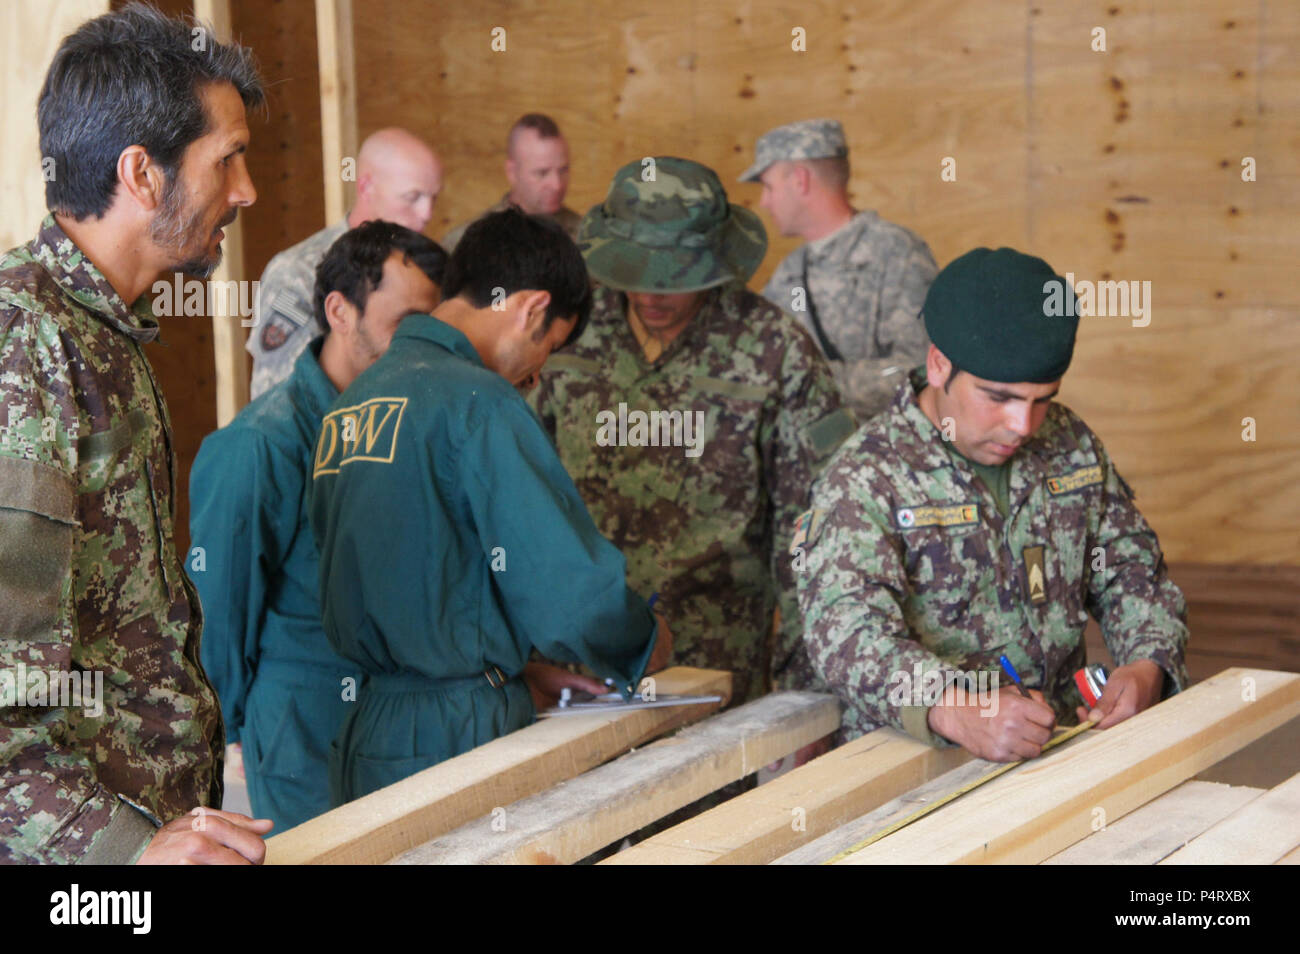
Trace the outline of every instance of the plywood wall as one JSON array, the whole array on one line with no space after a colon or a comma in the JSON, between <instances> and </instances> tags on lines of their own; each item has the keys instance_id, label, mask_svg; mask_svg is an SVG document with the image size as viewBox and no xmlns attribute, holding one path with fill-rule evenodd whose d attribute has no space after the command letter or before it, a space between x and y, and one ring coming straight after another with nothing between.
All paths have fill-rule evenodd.
<instances>
[{"instance_id":1,"label":"plywood wall","mask_svg":"<svg viewBox=\"0 0 1300 954\"><path fill-rule=\"evenodd\" d=\"M430 230L435 234L477 212L503 192L502 139L514 117L534 109L554 115L569 137L574 158L570 205L582 211L602 198L614 169L644 155L676 153L714 166L734 198L757 209L758 187L734 182L750 161L755 136L782 122L819 116L840 117L851 136L854 201L922 233L942 264L975 245L1012 245L1090 280L1151 281L1152 321L1143 328L1124 318L1087 318L1062 396L1101 433L1175 561L1300 564L1300 374L1300 285L1293 279L1300 245L1300 6L1284 3L1183 2L980 2L909 0L876 3L563 0L539 3L369 1L354 22L360 134L390 124L405 125L435 141L447 165L446 187ZM758 287L796 240L774 237L753 284ZM943 157L957 160L957 181L940 180ZM1257 182L1242 182L1242 158L1255 158ZM505 28L506 52L491 51L493 28ZM807 52L791 50L794 28L806 31ZM1242 441L1243 418L1254 418L1256 441ZM1106 30L1106 52L1092 49L1096 28Z\"/></svg>"}]
</instances>

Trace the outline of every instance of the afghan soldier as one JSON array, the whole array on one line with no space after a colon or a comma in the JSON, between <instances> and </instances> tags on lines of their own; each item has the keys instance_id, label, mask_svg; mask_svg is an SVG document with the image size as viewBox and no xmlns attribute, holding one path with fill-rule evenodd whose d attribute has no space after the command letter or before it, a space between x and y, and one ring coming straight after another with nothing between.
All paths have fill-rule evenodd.
<instances>
[{"instance_id":1,"label":"afghan soldier","mask_svg":"<svg viewBox=\"0 0 1300 954\"><path fill-rule=\"evenodd\" d=\"M523 116L512 126L507 138L506 176L510 186L509 191L496 203L479 216L503 210L513 205L528 214L545 216L559 224L570 237L576 239L580 216L564 204L570 175L568 145L553 119L542 114L531 113ZM467 228L467 222L455 228L444 237L443 246L450 251L454 250Z\"/></svg>"},{"instance_id":2,"label":"afghan soldier","mask_svg":"<svg viewBox=\"0 0 1300 954\"><path fill-rule=\"evenodd\" d=\"M849 168L848 147L839 121L810 120L779 127L758 139L755 163L741 176L741 181L762 181L761 207L767 210L783 236L799 235L806 242L782 261L763 290L764 296L797 318L812 333L830 364L844 398L861 422L884 409L902 377L925 360L927 338L918 312L937 268L926 242L904 227L886 221L873 211L855 211L848 198Z\"/></svg>"},{"instance_id":3,"label":"afghan soldier","mask_svg":"<svg viewBox=\"0 0 1300 954\"><path fill-rule=\"evenodd\" d=\"M1050 298L1074 294L1043 260L1008 249L977 249L958 258L938 275L924 302L924 318L931 341L925 367L899 388L891 408L862 428L836 455L819 480L792 551L805 565L797 580L813 665L847 705L843 723L847 739L887 724L930 743L949 740L986 759L1005 760L1038 756L1054 724L1092 718L1104 729L1187 686L1185 604L1180 590L1169 580L1157 539L1097 436L1071 410L1053 400L1072 357L1078 318L1058 317ZM1085 709L1071 677L1085 662L1084 628L1089 614L1097 619L1116 668L1094 710ZM1010 684L988 692L1003 653L1032 692L1025 699Z\"/></svg>"},{"instance_id":4,"label":"afghan soldier","mask_svg":"<svg viewBox=\"0 0 1300 954\"><path fill-rule=\"evenodd\" d=\"M629 695L646 670L663 665L671 646L666 626L656 640L656 621L647 604L626 586L624 558L597 531L547 437L519 392L533 386L548 355L581 329L590 307L590 289L580 254L557 224L512 209L488 215L471 226L447 265L443 301L432 315L407 316L387 352L340 396L323 420L314 460L310 515L321 556L320 588L326 634L336 650L365 673L357 705L346 717L331 758L331 796L336 804L356 798L532 722L535 703L522 677L533 649L562 662L581 662ZM553 669L560 679L582 688L592 681Z\"/></svg>"},{"instance_id":5,"label":"afghan soldier","mask_svg":"<svg viewBox=\"0 0 1300 954\"><path fill-rule=\"evenodd\" d=\"M773 679L782 688L800 687L812 679L802 651L792 569L782 534L805 507L814 474L855 426L813 341L790 317L742 285L763 258L767 238L756 214L729 203L715 172L693 161L655 158L652 181L645 181L643 161L628 164L616 173L604 203L587 212L580 238L589 273L598 282L590 325L578 341L547 364L535 404L600 529L627 557L632 588L660 592L662 612L673 624L677 663L733 670L735 701L745 701L767 692ZM783 623L775 653L768 642L779 596Z\"/></svg>"},{"instance_id":6,"label":"afghan soldier","mask_svg":"<svg viewBox=\"0 0 1300 954\"><path fill-rule=\"evenodd\" d=\"M430 220L443 182L441 162L434 150L416 136L401 128L386 128L367 137L357 154L356 204L346 217L274 256L265 268L255 302L254 328L245 345L254 360L250 392L253 399L290 376L298 357L320 330L313 318L313 296L316 268L326 252L345 231L378 218L422 233Z\"/></svg>"},{"instance_id":7,"label":"afghan soldier","mask_svg":"<svg viewBox=\"0 0 1300 954\"><path fill-rule=\"evenodd\" d=\"M244 110L263 101L262 86L247 49L218 43L208 30L196 46L190 24L165 17L149 6L133 5L87 22L62 41L47 74L38 105L41 150L58 171L45 185L49 214L32 241L0 258L0 443L0 703L0 861L260 863L270 822L221 811L223 731L217 699L200 665L201 608L175 550L173 523L175 461L166 406L142 347L160 331L147 293L159 275L176 270L207 277L220 261L222 229L257 197L243 158L250 139ZM58 683L59 697L24 692ZM87 700L85 685L101 684L102 696Z\"/></svg>"},{"instance_id":8,"label":"afghan soldier","mask_svg":"<svg viewBox=\"0 0 1300 954\"><path fill-rule=\"evenodd\" d=\"M252 810L283 831L328 810L328 751L357 688L358 672L332 651L322 626L318 585L319 559L306 512L312 454L323 416L340 393L386 350L401 319L410 312L429 313L437 306L446 256L433 241L409 229L386 221L371 221L345 233L332 245L317 269L313 322L325 336L312 341L296 361L292 375L245 408L232 422L204 439L191 475L191 538L206 551L203 571L192 574L206 610L203 663L220 697L229 742L241 744Z\"/></svg>"}]
</instances>

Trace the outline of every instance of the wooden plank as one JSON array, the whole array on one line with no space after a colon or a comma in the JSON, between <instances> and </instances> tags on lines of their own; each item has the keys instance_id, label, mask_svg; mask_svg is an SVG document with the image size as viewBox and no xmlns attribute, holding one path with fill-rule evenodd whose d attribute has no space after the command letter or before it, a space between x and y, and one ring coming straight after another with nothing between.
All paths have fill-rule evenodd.
<instances>
[{"instance_id":1,"label":"wooden plank","mask_svg":"<svg viewBox=\"0 0 1300 954\"><path fill-rule=\"evenodd\" d=\"M1098 808L1107 820L1115 820L1300 713L1300 674L1234 668L1226 671L1106 731L1092 733L1049 758L1027 764L935 813L842 860L841 864L904 863L1037 863L1089 835Z\"/></svg>"},{"instance_id":2,"label":"wooden plank","mask_svg":"<svg viewBox=\"0 0 1300 954\"><path fill-rule=\"evenodd\" d=\"M862 816L846 823L809 843L776 859L771 863L781 865L800 865L821 864L853 846L903 820L930 804L977 781L1004 764L980 759L972 759L924 784L904 793ZM1063 745L1075 744L1076 739Z\"/></svg>"},{"instance_id":3,"label":"wooden plank","mask_svg":"<svg viewBox=\"0 0 1300 954\"><path fill-rule=\"evenodd\" d=\"M1165 865L1273 864L1300 846L1300 772L1284 783L1265 792L1218 823L1160 862Z\"/></svg>"},{"instance_id":4,"label":"wooden plank","mask_svg":"<svg viewBox=\"0 0 1300 954\"><path fill-rule=\"evenodd\" d=\"M267 841L267 864L378 864L473 819L579 774L630 749L717 709L716 704L544 719L326 813ZM731 674L723 671L675 667L655 674L657 692L665 694L718 694L730 698Z\"/></svg>"},{"instance_id":5,"label":"wooden plank","mask_svg":"<svg viewBox=\"0 0 1300 954\"><path fill-rule=\"evenodd\" d=\"M1284 865L1300 865L1300 848L1295 848L1277 861L1275 864Z\"/></svg>"},{"instance_id":6,"label":"wooden plank","mask_svg":"<svg viewBox=\"0 0 1300 954\"><path fill-rule=\"evenodd\" d=\"M839 705L834 696L800 692L774 693L717 716L566 783L519 802L405 853L394 864L573 863L662 817L837 729L840 723Z\"/></svg>"},{"instance_id":7,"label":"wooden plank","mask_svg":"<svg viewBox=\"0 0 1300 954\"><path fill-rule=\"evenodd\" d=\"M961 747L933 748L891 728L871 732L759 787L612 856L604 864L765 864L971 758Z\"/></svg>"},{"instance_id":8,"label":"wooden plank","mask_svg":"<svg viewBox=\"0 0 1300 954\"><path fill-rule=\"evenodd\" d=\"M319 63L323 177L324 181L326 224L340 221L347 211L349 198L342 174L342 159L357 156L358 134L352 0L316 0L318 59Z\"/></svg>"},{"instance_id":9,"label":"wooden plank","mask_svg":"<svg viewBox=\"0 0 1300 954\"><path fill-rule=\"evenodd\" d=\"M245 326L237 311L241 296L237 293L233 296L208 296L213 302L212 322L216 378L217 427L226 426L249 400L249 379L244 347ZM225 236L222 242L223 259L211 277L209 287L228 282L241 282L245 279L243 248L243 223L240 217L224 228ZM231 17L230 0L194 0L195 17L212 27L217 40L226 43L231 41Z\"/></svg>"},{"instance_id":10,"label":"wooden plank","mask_svg":"<svg viewBox=\"0 0 1300 954\"><path fill-rule=\"evenodd\" d=\"M1101 864L1114 865L1154 865L1266 790L1258 788L1189 780L1108 826L1044 861L1045 865Z\"/></svg>"}]
</instances>

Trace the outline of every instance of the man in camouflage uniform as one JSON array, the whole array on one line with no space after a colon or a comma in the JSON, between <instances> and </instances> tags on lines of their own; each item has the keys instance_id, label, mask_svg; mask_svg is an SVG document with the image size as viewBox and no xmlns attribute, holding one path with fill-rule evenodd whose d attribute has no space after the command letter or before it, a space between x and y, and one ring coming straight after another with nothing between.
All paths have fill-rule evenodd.
<instances>
[{"instance_id":1,"label":"man in camouflage uniform","mask_svg":"<svg viewBox=\"0 0 1300 954\"><path fill-rule=\"evenodd\" d=\"M175 550L173 531L174 456L166 407L142 348L160 331L147 294L158 274L176 270L207 277L220 261L221 228L256 197L242 157L249 139L244 108L262 102L262 87L246 49L207 41L195 52L190 25L134 4L86 23L62 42L47 75L38 108L42 155L53 158L58 173L47 184L48 215L33 240L0 258L0 451L0 825L0 862L261 862L268 823L208 808L221 805L222 724L217 699L199 663L201 620L199 602ZM50 679L103 680L99 700L27 694L34 670Z\"/></svg>"},{"instance_id":2,"label":"man in camouflage uniform","mask_svg":"<svg viewBox=\"0 0 1300 954\"><path fill-rule=\"evenodd\" d=\"M513 206L529 214L544 216L553 220L575 241L581 216L563 204L569 183L569 150L566 142L554 120L542 114L531 113L523 116L512 126L507 139L507 156L505 170L510 189L500 200L475 218ZM444 237L443 246L450 253L458 243L470 222L455 227Z\"/></svg>"},{"instance_id":3,"label":"man in camouflage uniform","mask_svg":"<svg viewBox=\"0 0 1300 954\"><path fill-rule=\"evenodd\" d=\"M329 247L348 229L376 219L392 222L422 233L430 220L443 180L441 161L433 149L408 131L398 128L379 129L364 141L357 155L356 205L343 220L329 226L273 257L264 270L255 304L254 326L245 345L254 361L249 395L254 399L290 376L295 362L310 340L323 333L313 316L313 292L316 269Z\"/></svg>"},{"instance_id":4,"label":"man in camouflage uniform","mask_svg":"<svg viewBox=\"0 0 1300 954\"><path fill-rule=\"evenodd\" d=\"M534 403L601 531L627 556L629 585L642 592L656 591L675 635L674 662L734 671L734 701L746 701L768 691L771 678L783 689L804 685L812 678L800 645L800 624L785 533L805 504L813 476L854 425L812 340L794 321L742 285L763 258L767 239L756 214L729 204L715 173L700 164L677 158L657 158L651 182L643 180L643 161L632 162L617 172L605 201L584 216L579 245L597 287L590 325L574 345L553 357L542 374ZM775 654L768 643L779 593L783 626Z\"/></svg>"},{"instance_id":5,"label":"man in camouflage uniform","mask_svg":"<svg viewBox=\"0 0 1300 954\"><path fill-rule=\"evenodd\" d=\"M1055 723L1094 718L1105 728L1187 686L1185 606L1181 592L1168 578L1159 544L1097 436L1070 409L1052 402L1072 355L1078 318L1055 316L1046 304L1050 287L1069 289L1043 260L1006 249L974 249L940 272L925 300L924 317L931 340L926 366L900 387L889 410L864 426L829 462L792 544L810 655L818 671L845 702L844 735L849 738L888 724L931 743L947 738L982 757L1003 760L1037 756ZM1085 709L1071 677L1085 662L1084 626L1091 612L1117 665L1094 711ZM1032 693L1027 700L1009 684L972 702L958 691L969 673L997 673L1004 652Z\"/></svg>"},{"instance_id":6,"label":"man in camouflage uniform","mask_svg":"<svg viewBox=\"0 0 1300 954\"><path fill-rule=\"evenodd\" d=\"M919 314L921 303L937 269L926 243L908 229L883 220L873 211L854 211L848 196L849 168L848 149L840 122L822 119L792 123L768 132L757 141L756 162L740 177L743 182L762 181L761 206L769 212L782 235L799 235L807 242L785 258L770 278L762 295L795 317L811 332L829 361L842 394L860 422L883 410L904 374L924 361L927 339Z\"/></svg>"}]
</instances>

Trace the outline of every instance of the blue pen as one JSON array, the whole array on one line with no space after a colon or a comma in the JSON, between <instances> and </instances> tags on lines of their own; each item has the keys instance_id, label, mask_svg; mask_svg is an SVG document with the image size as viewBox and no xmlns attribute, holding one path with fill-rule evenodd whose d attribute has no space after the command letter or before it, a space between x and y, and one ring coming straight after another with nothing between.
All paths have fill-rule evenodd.
<instances>
[{"instance_id":1,"label":"blue pen","mask_svg":"<svg viewBox=\"0 0 1300 954\"><path fill-rule=\"evenodd\" d=\"M1007 656L1002 654L999 661L1003 669L1013 681L1018 688L1021 694L1026 698L1031 698L1015 668Z\"/></svg>"},{"instance_id":2,"label":"blue pen","mask_svg":"<svg viewBox=\"0 0 1300 954\"><path fill-rule=\"evenodd\" d=\"M660 594L656 590L651 596L648 601L648 607L652 610L657 602Z\"/></svg>"}]
</instances>

